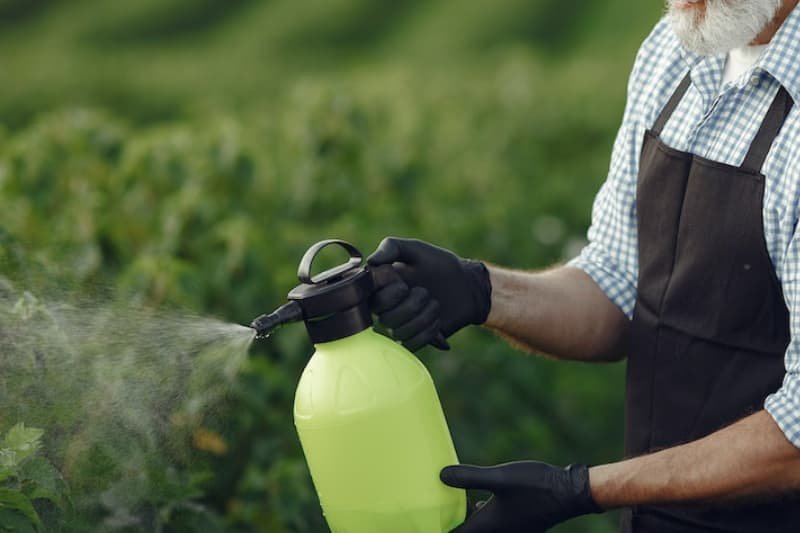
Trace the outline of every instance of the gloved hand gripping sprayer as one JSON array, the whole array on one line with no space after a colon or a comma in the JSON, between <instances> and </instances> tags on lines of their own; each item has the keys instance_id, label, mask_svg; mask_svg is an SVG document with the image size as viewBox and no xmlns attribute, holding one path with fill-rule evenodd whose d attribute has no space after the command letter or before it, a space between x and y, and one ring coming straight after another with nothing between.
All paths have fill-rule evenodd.
<instances>
[{"instance_id":1,"label":"gloved hand gripping sprayer","mask_svg":"<svg viewBox=\"0 0 800 533\"><path fill-rule=\"evenodd\" d=\"M313 245L303 256L298 271L299 285L288 293L289 302L271 313L260 316L251 323L260 338L266 338L281 325L302 320L316 349L301 376L295 396L294 411L295 424L324 514L331 530L352 533L440 533L449 531L463 521L466 511L465 491L446 486L438 479L441 468L458 460L432 379L420 360L397 343L373 330L369 300L374 291L398 276L390 265L364 268L362 255L352 244L339 240L326 240ZM350 256L349 261L312 277L310 270L318 252L330 245L342 246Z\"/></svg>"}]
</instances>

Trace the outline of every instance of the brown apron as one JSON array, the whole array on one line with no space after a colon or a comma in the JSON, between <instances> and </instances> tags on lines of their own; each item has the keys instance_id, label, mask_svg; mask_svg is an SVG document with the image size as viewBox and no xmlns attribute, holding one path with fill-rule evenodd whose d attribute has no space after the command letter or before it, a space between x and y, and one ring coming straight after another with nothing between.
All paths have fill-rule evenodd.
<instances>
[{"instance_id":1,"label":"brown apron","mask_svg":"<svg viewBox=\"0 0 800 533\"><path fill-rule=\"evenodd\" d=\"M789 314L763 239L762 210L765 178L760 169L793 104L787 90L780 88L740 168L667 147L660 139L661 131L691 83L688 73L644 138L641 155L637 191L639 273L628 360L626 391L626 455L634 456L696 440L763 408L764 397L781 387L784 370L784 353L789 341ZM623 532L652 533L716 531L733 532L800 532L800 503L788 501L767 504L644 506L623 510Z\"/></svg>"}]
</instances>

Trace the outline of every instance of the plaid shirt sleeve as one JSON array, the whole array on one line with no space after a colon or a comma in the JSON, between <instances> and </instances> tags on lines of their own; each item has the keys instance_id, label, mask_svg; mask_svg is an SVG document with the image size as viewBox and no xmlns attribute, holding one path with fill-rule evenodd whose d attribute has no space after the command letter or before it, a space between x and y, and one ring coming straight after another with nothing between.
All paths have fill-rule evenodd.
<instances>
[{"instance_id":1,"label":"plaid shirt sleeve","mask_svg":"<svg viewBox=\"0 0 800 533\"><path fill-rule=\"evenodd\" d=\"M662 21L644 42L638 53L628 84L627 102L623 120L614 144L608 176L594 200L591 224L587 234L588 243L577 257L570 261L567 265L579 268L588 274L612 302L631 319L636 298L636 288L638 273L638 251L636 209L636 196L639 155L645 130L640 103L645 93L646 77L653 69L653 57L660 46L665 28Z\"/></svg>"},{"instance_id":2,"label":"plaid shirt sleeve","mask_svg":"<svg viewBox=\"0 0 800 533\"><path fill-rule=\"evenodd\" d=\"M635 137L636 128L629 124L622 123L615 142L609 176L596 196L592 210L592 222L587 234L589 242L577 257L567 264L579 268L589 275L612 302L631 318L636 298L636 286L638 267L637 230L635 208L638 143Z\"/></svg>"},{"instance_id":3,"label":"plaid shirt sleeve","mask_svg":"<svg viewBox=\"0 0 800 533\"><path fill-rule=\"evenodd\" d=\"M790 314L790 328L791 340L785 355L785 363L786 373L784 377L782 386L779 390L767 397L764 406L785 435L795 446L800 447L800 227L795 232L787 248L782 265L778 273L780 277L785 300Z\"/></svg>"}]
</instances>

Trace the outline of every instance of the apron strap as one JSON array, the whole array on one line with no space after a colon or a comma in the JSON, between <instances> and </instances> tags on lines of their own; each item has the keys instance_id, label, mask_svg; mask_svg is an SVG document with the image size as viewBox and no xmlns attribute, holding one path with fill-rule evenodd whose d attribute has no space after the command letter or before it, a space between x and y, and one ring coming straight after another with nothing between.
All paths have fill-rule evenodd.
<instances>
[{"instance_id":1,"label":"apron strap","mask_svg":"<svg viewBox=\"0 0 800 533\"><path fill-rule=\"evenodd\" d=\"M691 82L691 72L687 72L687 73L657 118L652 127L651 130L655 135L660 136L661 132L688 89Z\"/></svg>"},{"instance_id":2,"label":"apron strap","mask_svg":"<svg viewBox=\"0 0 800 533\"><path fill-rule=\"evenodd\" d=\"M763 120L759 130L752 143L742 165L743 169L756 173L760 172L775 139L778 135L787 117L793 106L793 100L786 89L781 86Z\"/></svg>"}]
</instances>

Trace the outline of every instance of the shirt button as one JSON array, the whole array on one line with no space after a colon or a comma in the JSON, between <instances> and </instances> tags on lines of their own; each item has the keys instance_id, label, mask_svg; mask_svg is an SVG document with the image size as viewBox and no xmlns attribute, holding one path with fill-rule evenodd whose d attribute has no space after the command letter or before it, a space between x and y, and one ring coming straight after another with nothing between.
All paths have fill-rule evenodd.
<instances>
[{"instance_id":1,"label":"shirt button","mask_svg":"<svg viewBox=\"0 0 800 533\"><path fill-rule=\"evenodd\" d=\"M756 87L758 86L760 81L760 77L758 75L754 75L750 78L749 82L751 86Z\"/></svg>"}]
</instances>

